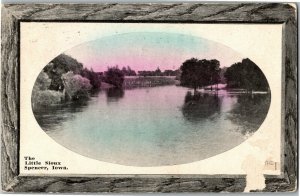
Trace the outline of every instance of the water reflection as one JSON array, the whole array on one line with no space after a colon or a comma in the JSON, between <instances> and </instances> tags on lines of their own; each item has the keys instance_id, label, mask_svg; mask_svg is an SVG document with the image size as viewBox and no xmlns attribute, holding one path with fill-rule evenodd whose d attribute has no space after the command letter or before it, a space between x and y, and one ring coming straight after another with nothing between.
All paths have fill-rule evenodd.
<instances>
[{"instance_id":1,"label":"water reflection","mask_svg":"<svg viewBox=\"0 0 300 196\"><path fill-rule=\"evenodd\" d=\"M265 94L242 94L238 96L237 97L237 102L234 106L232 110L230 112L229 119L233 122L239 125L242 125L243 129L241 130L243 134L251 133L257 130L263 122L268 112L269 107L271 99L271 95L272 94L269 93Z\"/></svg>"},{"instance_id":2,"label":"water reflection","mask_svg":"<svg viewBox=\"0 0 300 196\"><path fill-rule=\"evenodd\" d=\"M221 121L226 121L233 123L238 126L238 131L244 135L251 134L257 130L263 122L267 114L270 105L271 97L271 93L257 94L241 93L226 91L221 91L220 93L202 92L197 92L193 95L191 92L187 92L185 96L184 103L181 110L184 117L187 121L195 123L200 123L204 120L213 120L214 122Z\"/></svg>"},{"instance_id":3,"label":"water reflection","mask_svg":"<svg viewBox=\"0 0 300 196\"><path fill-rule=\"evenodd\" d=\"M221 102L219 97L218 94L212 94L196 92L194 95L189 91L188 91L185 96L184 103L182 109L183 116L184 116L186 120L193 122L199 121L207 118L213 115L214 114L219 113L221 108Z\"/></svg>"},{"instance_id":4,"label":"water reflection","mask_svg":"<svg viewBox=\"0 0 300 196\"><path fill-rule=\"evenodd\" d=\"M124 97L124 93L125 94L123 89L117 88L110 88L106 90L106 95L108 103L109 102L116 102L120 99Z\"/></svg>"},{"instance_id":5,"label":"water reflection","mask_svg":"<svg viewBox=\"0 0 300 196\"><path fill-rule=\"evenodd\" d=\"M58 143L78 153L98 160L126 165L143 166L155 166L179 164L202 160L230 149L238 145L251 135L246 133L254 133L263 121L267 113L270 102L270 94L248 94L238 91L219 90L217 94L213 91L200 91L194 95L188 88L175 86L168 86L126 90L126 95L121 89L107 89L91 95L90 99L86 102L74 102L52 107L48 106L40 110L35 110L34 114L42 128Z\"/></svg>"},{"instance_id":6,"label":"water reflection","mask_svg":"<svg viewBox=\"0 0 300 196\"><path fill-rule=\"evenodd\" d=\"M33 108L33 112L36 119L39 124L42 128L42 129L46 131L50 131L55 129L55 127L60 127L62 123L63 123L70 120L76 116L76 114L82 112L88 105L88 100L83 100L79 101L76 101L60 104L44 107L39 107Z\"/></svg>"}]
</instances>

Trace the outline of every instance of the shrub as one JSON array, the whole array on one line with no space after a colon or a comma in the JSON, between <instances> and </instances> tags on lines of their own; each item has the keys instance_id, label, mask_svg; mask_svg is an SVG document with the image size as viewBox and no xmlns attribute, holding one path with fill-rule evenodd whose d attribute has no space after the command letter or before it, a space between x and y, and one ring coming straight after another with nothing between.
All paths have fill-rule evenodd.
<instances>
[{"instance_id":1,"label":"shrub","mask_svg":"<svg viewBox=\"0 0 300 196\"><path fill-rule=\"evenodd\" d=\"M46 72L51 80L51 84L49 88L50 90L63 91L64 88L62 79L61 78L62 75L70 71L71 71L76 74L79 74L83 68L82 64L72 57L65 54L61 54L55 58L48 64L43 68L44 72Z\"/></svg>"},{"instance_id":2,"label":"shrub","mask_svg":"<svg viewBox=\"0 0 300 196\"><path fill-rule=\"evenodd\" d=\"M40 73L37 78L34 85L34 90L47 90L49 87L51 83L51 80L47 74L44 71L40 72Z\"/></svg>"},{"instance_id":3,"label":"shrub","mask_svg":"<svg viewBox=\"0 0 300 196\"><path fill-rule=\"evenodd\" d=\"M33 88L31 100L32 102L32 107L35 108L41 106L48 106L53 104L57 104L61 102L63 98L63 94L62 93L57 91L49 90L48 89L51 83L51 80L46 73L42 71L37 78Z\"/></svg>"},{"instance_id":4,"label":"shrub","mask_svg":"<svg viewBox=\"0 0 300 196\"><path fill-rule=\"evenodd\" d=\"M93 71L93 69L89 69L85 68L82 70L81 71L80 75L90 80L90 84L91 84L93 89L95 90L100 88L101 84L101 78L99 74Z\"/></svg>"},{"instance_id":5,"label":"shrub","mask_svg":"<svg viewBox=\"0 0 300 196\"><path fill-rule=\"evenodd\" d=\"M62 79L64 86L65 87L64 92L67 98L71 100L78 100L82 99L90 97L89 96L89 91L92 87L89 80L88 79L76 74L75 76L72 71L62 75Z\"/></svg>"},{"instance_id":6,"label":"shrub","mask_svg":"<svg viewBox=\"0 0 300 196\"><path fill-rule=\"evenodd\" d=\"M60 104L63 99L63 93L59 92L60 91L46 90L41 91L37 90L39 91L33 91L32 98L32 104L33 108L41 106L47 106L55 104Z\"/></svg>"},{"instance_id":7,"label":"shrub","mask_svg":"<svg viewBox=\"0 0 300 196\"><path fill-rule=\"evenodd\" d=\"M114 67L108 67L108 69L105 73L105 79L104 77L105 82L106 82L113 85L117 88L122 88L124 80L124 75L122 71L116 66Z\"/></svg>"}]
</instances>

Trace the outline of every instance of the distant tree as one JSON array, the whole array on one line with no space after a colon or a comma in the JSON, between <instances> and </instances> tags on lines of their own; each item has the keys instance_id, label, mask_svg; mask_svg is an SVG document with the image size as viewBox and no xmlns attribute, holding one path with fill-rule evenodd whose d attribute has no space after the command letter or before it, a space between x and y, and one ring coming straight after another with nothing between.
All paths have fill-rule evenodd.
<instances>
[{"instance_id":1,"label":"distant tree","mask_svg":"<svg viewBox=\"0 0 300 196\"><path fill-rule=\"evenodd\" d=\"M105 74L104 78L105 82L106 82L113 85L117 88L122 88L124 79L124 73L117 67L119 66L114 66L116 67L108 67L108 69L105 73L104 76Z\"/></svg>"},{"instance_id":2,"label":"distant tree","mask_svg":"<svg viewBox=\"0 0 300 196\"><path fill-rule=\"evenodd\" d=\"M123 72L124 76L136 76L136 72L129 67L131 66L127 66L127 69L126 67L122 67L122 70L121 71Z\"/></svg>"},{"instance_id":3,"label":"distant tree","mask_svg":"<svg viewBox=\"0 0 300 196\"><path fill-rule=\"evenodd\" d=\"M217 84L220 80L220 66L219 61L215 60L207 60L205 59L199 60L195 58L190 58L192 59L187 60L182 64L180 68L181 70L181 74L180 81L182 86L192 87L195 93L197 88L202 87L209 85Z\"/></svg>"},{"instance_id":4,"label":"distant tree","mask_svg":"<svg viewBox=\"0 0 300 196\"><path fill-rule=\"evenodd\" d=\"M164 76L176 76L176 69L175 71L171 70L166 70L161 74Z\"/></svg>"},{"instance_id":5,"label":"distant tree","mask_svg":"<svg viewBox=\"0 0 300 196\"><path fill-rule=\"evenodd\" d=\"M125 77L126 75L127 77L127 71L126 67L122 67L122 69L121 70Z\"/></svg>"},{"instance_id":6,"label":"distant tree","mask_svg":"<svg viewBox=\"0 0 300 196\"><path fill-rule=\"evenodd\" d=\"M70 71L71 71L75 74L80 74L81 70L83 69L83 65L75 59L65 54L61 54L55 58L48 64L43 68L44 72L46 72L51 80L51 84L49 88L50 90L63 91L64 88L62 79L61 78L62 75Z\"/></svg>"},{"instance_id":7,"label":"distant tree","mask_svg":"<svg viewBox=\"0 0 300 196\"><path fill-rule=\"evenodd\" d=\"M135 71L133 70L128 66L127 65L128 76L136 76L137 75Z\"/></svg>"},{"instance_id":8,"label":"distant tree","mask_svg":"<svg viewBox=\"0 0 300 196\"><path fill-rule=\"evenodd\" d=\"M65 88L64 89L65 94L67 98L68 99L73 100L77 100L84 99L89 97L89 91L92 87L89 80L88 79L81 76L82 75L75 74L72 72L67 72L67 73L62 75L62 80Z\"/></svg>"},{"instance_id":9,"label":"distant tree","mask_svg":"<svg viewBox=\"0 0 300 196\"><path fill-rule=\"evenodd\" d=\"M227 68L227 69L224 75L226 79L227 83L227 87L232 88L241 88L245 89L249 92L251 92L254 90L263 90L268 91L269 87L267 80L263 73L257 65L249 59L247 58L248 59L243 59L242 62L234 63L231 67Z\"/></svg>"},{"instance_id":10,"label":"distant tree","mask_svg":"<svg viewBox=\"0 0 300 196\"><path fill-rule=\"evenodd\" d=\"M152 72L150 71L138 71L138 75L146 77L147 76L152 76Z\"/></svg>"},{"instance_id":11,"label":"distant tree","mask_svg":"<svg viewBox=\"0 0 300 196\"><path fill-rule=\"evenodd\" d=\"M92 68L91 69L83 68L85 69L81 70L80 75L90 80L90 84L92 85L92 89L99 89L101 85L101 77L98 73L94 72Z\"/></svg>"},{"instance_id":12,"label":"distant tree","mask_svg":"<svg viewBox=\"0 0 300 196\"><path fill-rule=\"evenodd\" d=\"M157 68L154 72L154 76L161 76L162 74L162 73L159 67L157 67Z\"/></svg>"}]
</instances>

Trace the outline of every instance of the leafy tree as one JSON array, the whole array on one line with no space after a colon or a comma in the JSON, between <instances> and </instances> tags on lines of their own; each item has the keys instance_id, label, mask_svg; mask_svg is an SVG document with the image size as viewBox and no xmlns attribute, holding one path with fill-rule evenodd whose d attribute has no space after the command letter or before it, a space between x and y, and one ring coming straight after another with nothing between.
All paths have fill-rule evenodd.
<instances>
[{"instance_id":1,"label":"leafy tree","mask_svg":"<svg viewBox=\"0 0 300 196\"><path fill-rule=\"evenodd\" d=\"M51 80L51 84L49 88L50 90L63 91L64 88L62 79L61 78L62 75L70 71L71 71L75 74L80 74L81 70L83 69L83 65L75 59L65 54L61 54L55 58L48 64L43 68L44 72L46 72Z\"/></svg>"},{"instance_id":2,"label":"leafy tree","mask_svg":"<svg viewBox=\"0 0 300 196\"><path fill-rule=\"evenodd\" d=\"M127 66L127 68L125 67L122 68L122 73L123 71L124 76L136 76L136 72L129 67L131 66Z\"/></svg>"},{"instance_id":3,"label":"leafy tree","mask_svg":"<svg viewBox=\"0 0 300 196\"><path fill-rule=\"evenodd\" d=\"M227 68L227 69L224 75L226 79L228 88L241 88L245 89L250 92L254 90L263 90L268 91L269 87L267 80L263 73L257 65L249 59L247 58L248 59L243 59L242 62L234 63L231 67Z\"/></svg>"},{"instance_id":4,"label":"leafy tree","mask_svg":"<svg viewBox=\"0 0 300 196\"><path fill-rule=\"evenodd\" d=\"M178 74L178 70L166 70L161 74L164 76L176 76Z\"/></svg>"},{"instance_id":5,"label":"leafy tree","mask_svg":"<svg viewBox=\"0 0 300 196\"><path fill-rule=\"evenodd\" d=\"M101 78L99 74L95 72L94 72L92 68L90 70L86 68L85 67L82 71L81 69L80 75L90 80L90 84L92 85L92 89L94 89L95 90L100 88L101 84Z\"/></svg>"},{"instance_id":6,"label":"leafy tree","mask_svg":"<svg viewBox=\"0 0 300 196\"><path fill-rule=\"evenodd\" d=\"M67 73L62 75L62 79L65 89L64 87L64 92L68 100L77 100L84 99L89 97L89 91L92 87L89 80L88 79L83 77L80 75L76 74L76 76L73 72L69 72Z\"/></svg>"},{"instance_id":7,"label":"leafy tree","mask_svg":"<svg viewBox=\"0 0 300 196\"><path fill-rule=\"evenodd\" d=\"M156 67L158 68L154 71L154 75L157 76L161 76L162 74L162 73L159 67Z\"/></svg>"},{"instance_id":8,"label":"leafy tree","mask_svg":"<svg viewBox=\"0 0 300 196\"><path fill-rule=\"evenodd\" d=\"M202 87L209 85L217 84L220 80L220 65L218 60L207 60L205 59L199 60L195 58L190 58L192 59L187 60L182 64L180 68L181 70L181 74L180 81L182 86L185 86L194 88L194 92L195 92L197 88Z\"/></svg>"},{"instance_id":9,"label":"leafy tree","mask_svg":"<svg viewBox=\"0 0 300 196\"><path fill-rule=\"evenodd\" d=\"M113 85L117 88L122 88L124 80L124 73L117 67L119 66L114 66L116 67L108 67L108 69L105 73L104 76L105 74L105 82L106 82Z\"/></svg>"}]
</instances>

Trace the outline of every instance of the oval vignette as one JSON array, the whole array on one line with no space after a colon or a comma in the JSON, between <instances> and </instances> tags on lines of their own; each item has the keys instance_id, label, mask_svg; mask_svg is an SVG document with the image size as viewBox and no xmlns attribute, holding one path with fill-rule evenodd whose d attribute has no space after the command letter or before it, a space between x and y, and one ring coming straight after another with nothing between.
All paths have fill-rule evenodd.
<instances>
[{"instance_id":1,"label":"oval vignette","mask_svg":"<svg viewBox=\"0 0 300 196\"><path fill-rule=\"evenodd\" d=\"M158 166L184 164L205 159L227 151L239 145L256 132L264 121L269 109L271 98L270 88L267 79L261 70L254 62L221 44L198 37L172 33L151 33L141 32L123 34L106 37L79 45L64 52L47 64L39 74L34 85L31 98L33 113L39 125L54 141L75 152L85 156L102 161L124 165L137 166Z\"/></svg>"}]
</instances>

